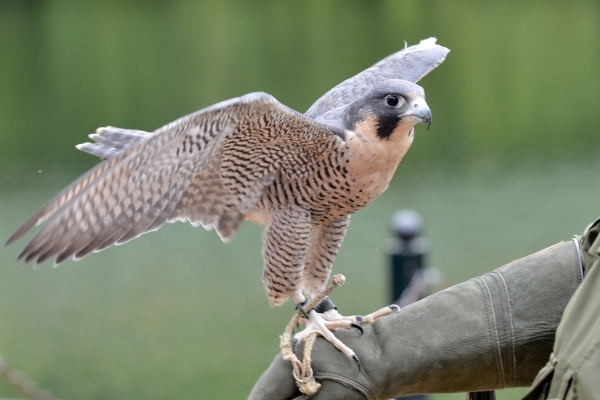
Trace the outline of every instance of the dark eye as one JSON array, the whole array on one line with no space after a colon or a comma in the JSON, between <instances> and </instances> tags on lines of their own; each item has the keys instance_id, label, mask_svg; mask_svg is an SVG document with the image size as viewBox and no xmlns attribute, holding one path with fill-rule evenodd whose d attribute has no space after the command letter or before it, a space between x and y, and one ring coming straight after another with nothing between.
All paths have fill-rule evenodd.
<instances>
[{"instance_id":1,"label":"dark eye","mask_svg":"<svg viewBox=\"0 0 600 400\"><path fill-rule=\"evenodd\" d=\"M399 99L397 96L393 95L388 95L385 100L387 105L391 107L396 107L399 103Z\"/></svg>"}]
</instances>

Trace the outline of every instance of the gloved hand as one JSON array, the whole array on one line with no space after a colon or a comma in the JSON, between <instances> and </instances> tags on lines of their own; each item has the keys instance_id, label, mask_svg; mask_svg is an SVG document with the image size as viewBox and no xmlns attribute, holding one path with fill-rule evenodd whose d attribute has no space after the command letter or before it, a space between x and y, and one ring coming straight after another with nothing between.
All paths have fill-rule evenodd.
<instances>
[{"instance_id":1,"label":"gloved hand","mask_svg":"<svg viewBox=\"0 0 600 400\"><path fill-rule=\"evenodd\" d=\"M507 265L495 271L444 290L364 327L364 335L352 330L338 330L335 335L356 352L362 364L362 371L358 369L357 364L338 351L330 343L318 338L312 353L312 367L315 377L322 387L311 399L387 399L410 394L478 391L530 385L551 352L555 332L565 307L580 282L579 260L575 244L570 241L561 243ZM283 360L281 353L257 382L249 398L253 400L277 400L292 399L300 396L292 375L291 363ZM303 345L298 345L295 352L301 357Z\"/></svg>"}]
</instances>

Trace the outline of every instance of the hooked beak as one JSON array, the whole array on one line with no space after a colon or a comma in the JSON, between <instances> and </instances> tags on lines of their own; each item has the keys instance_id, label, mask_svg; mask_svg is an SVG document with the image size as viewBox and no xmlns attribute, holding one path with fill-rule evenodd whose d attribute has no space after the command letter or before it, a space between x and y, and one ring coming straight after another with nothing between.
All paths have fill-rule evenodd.
<instances>
[{"instance_id":1,"label":"hooked beak","mask_svg":"<svg viewBox=\"0 0 600 400\"><path fill-rule=\"evenodd\" d=\"M432 120L432 116L431 111L426 103L423 99L418 99L412 102L409 107L409 111L403 117L410 117L418 122L422 123L427 124L427 131L431 124Z\"/></svg>"}]
</instances>

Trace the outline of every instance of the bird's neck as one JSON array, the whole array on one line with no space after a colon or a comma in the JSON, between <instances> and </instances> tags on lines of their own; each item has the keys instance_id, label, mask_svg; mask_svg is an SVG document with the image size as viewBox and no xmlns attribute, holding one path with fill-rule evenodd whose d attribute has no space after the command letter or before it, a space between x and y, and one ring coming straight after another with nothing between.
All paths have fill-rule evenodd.
<instances>
[{"instance_id":1,"label":"bird's neck","mask_svg":"<svg viewBox=\"0 0 600 400\"><path fill-rule=\"evenodd\" d=\"M352 153L352 161L350 164L350 170L354 176L359 176L366 173L376 173L388 183L398 165L410 147L414 137L413 128L415 123L411 121L400 122L389 137L383 139L377 136L376 121L373 119L368 119L357 124L354 132L349 132L347 136L347 141L349 148Z\"/></svg>"}]
</instances>

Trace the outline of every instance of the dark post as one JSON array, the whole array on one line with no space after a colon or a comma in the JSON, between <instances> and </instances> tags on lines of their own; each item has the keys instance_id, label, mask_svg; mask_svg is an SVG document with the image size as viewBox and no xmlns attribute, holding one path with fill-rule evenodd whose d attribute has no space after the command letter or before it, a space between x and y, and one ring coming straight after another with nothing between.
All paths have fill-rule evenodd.
<instances>
[{"instance_id":1,"label":"dark post","mask_svg":"<svg viewBox=\"0 0 600 400\"><path fill-rule=\"evenodd\" d=\"M423 226L423 221L421 215L412 210L401 210L394 214L391 221L392 229L396 236L392 239L389 251L391 262L392 302L397 302L401 296L404 290L408 287L416 272L424 268L424 258L427 248L427 243L425 239L420 236Z\"/></svg>"},{"instance_id":2,"label":"dark post","mask_svg":"<svg viewBox=\"0 0 600 400\"><path fill-rule=\"evenodd\" d=\"M389 252L391 264L391 302L399 304L401 295L411 282L416 272L420 271L424 266L424 257L427 246L426 240L420 236L423 226L423 220L419 213L412 210L401 210L394 214L391 221L391 225L395 236L391 241ZM421 395L404 396L402 399L418 400L425 400L427 396Z\"/></svg>"}]
</instances>

